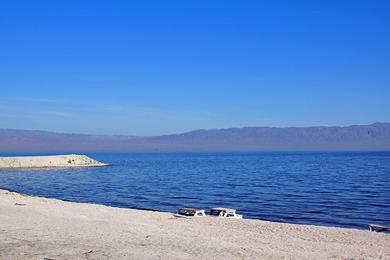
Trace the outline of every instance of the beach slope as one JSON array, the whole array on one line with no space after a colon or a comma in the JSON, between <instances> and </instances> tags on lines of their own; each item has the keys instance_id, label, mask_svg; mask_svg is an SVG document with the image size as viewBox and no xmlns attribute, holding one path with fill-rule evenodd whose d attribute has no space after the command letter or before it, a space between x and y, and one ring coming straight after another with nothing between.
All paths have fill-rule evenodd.
<instances>
[{"instance_id":1,"label":"beach slope","mask_svg":"<svg viewBox=\"0 0 390 260\"><path fill-rule=\"evenodd\" d=\"M390 235L359 230L325 227L276 223L257 220L237 220L206 217L192 218L175 218L173 214L129 209L115 208L99 205L76 203L23 195L17 193L0 190L0 259L282 259L322 259L326 258L339 259L372 259L377 258L390 259Z\"/></svg>"}]
</instances>

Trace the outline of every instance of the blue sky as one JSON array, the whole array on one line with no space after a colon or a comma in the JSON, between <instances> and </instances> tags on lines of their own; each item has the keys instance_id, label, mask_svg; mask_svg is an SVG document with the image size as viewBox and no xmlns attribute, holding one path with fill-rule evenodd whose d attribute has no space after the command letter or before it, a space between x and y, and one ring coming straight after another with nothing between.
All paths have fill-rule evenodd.
<instances>
[{"instance_id":1,"label":"blue sky","mask_svg":"<svg viewBox=\"0 0 390 260\"><path fill-rule=\"evenodd\" d=\"M220 128L250 126L293 126L365 124L377 121L390 121L390 5L390 1L144 1L3 1L0 6L0 128L37 129L64 132L110 134L151 135L175 133L202 128Z\"/></svg>"}]
</instances>

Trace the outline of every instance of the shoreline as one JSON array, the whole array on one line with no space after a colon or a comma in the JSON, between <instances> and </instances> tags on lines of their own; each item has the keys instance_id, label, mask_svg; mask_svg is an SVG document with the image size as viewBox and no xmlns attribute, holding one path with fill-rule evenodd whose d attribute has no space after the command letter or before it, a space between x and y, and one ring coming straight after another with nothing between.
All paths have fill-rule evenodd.
<instances>
[{"instance_id":1,"label":"shoreline","mask_svg":"<svg viewBox=\"0 0 390 260\"><path fill-rule=\"evenodd\" d=\"M160 210L151 208L134 207L130 207L114 205L105 204L96 202L89 201L89 202L76 201L65 199L58 198L54 197L47 197L39 195L34 195L26 193L19 192L15 190L0 186L0 192L8 192L18 194L22 196L29 197L42 198L52 200L56 200L64 202L75 203L79 204L96 205L103 206L111 208L124 209L143 211L161 213L165 213L174 215L176 212ZM284 222L282 221L267 219L263 219L251 217L248 217L245 214L241 220L255 220L268 222L275 223L293 225L301 225L317 227L334 228L365 231L369 230L369 224L375 224L367 222L366 228L353 227L341 226L323 225L319 224L301 223ZM206 217L213 217L208 215L206 210ZM389 231L383 233L390 235ZM380 225L381 223L377 224Z\"/></svg>"},{"instance_id":2,"label":"shoreline","mask_svg":"<svg viewBox=\"0 0 390 260\"><path fill-rule=\"evenodd\" d=\"M144 210L111 207L97 204L79 203L20 194L15 192L0 189L0 259L41 259L46 258L59 259L127 259L131 258L144 259L192 259L196 258L211 259L251 259L255 258L278 259L283 258L298 259L331 258L342 259L349 258L370 259L379 258L390 259L390 235L354 229L333 227L291 224L251 219L224 219L209 217L187 218L175 218L172 213Z\"/></svg>"}]
</instances>

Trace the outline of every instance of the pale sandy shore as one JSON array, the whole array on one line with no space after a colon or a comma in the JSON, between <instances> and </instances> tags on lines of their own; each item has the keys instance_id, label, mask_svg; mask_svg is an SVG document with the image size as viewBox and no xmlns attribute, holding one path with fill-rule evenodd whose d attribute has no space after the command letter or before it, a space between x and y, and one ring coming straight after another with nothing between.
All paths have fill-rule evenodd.
<instances>
[{"instance_id":1,"label":"pale sandy shore","mask_svg":"<svg viewBox=\"0 0 390 260\"><path fill-rule=\"evenodd\" d=\"M276 223L257 220L232 220L207 217L203 218L176 218L170 213L166 213L116 208L99 205L76 203L38 197L33 197L11 192L0 190L0 259L147 259L325 259L372 259L377 258L390 259L390 235L359 230Z\"/></svg>"},{"instance_id":2,"label":"pale sandy shore","mask_svg":"<svg viewBox=\"0 0 390 260\"><path fill-rule=\"evenodd\" d=\"M44 168L67 167L87 167L108 166L109 164L102 163L83 155L69 154L71 155L65 155L43 156L32 156L10 157L0 157L0 168Z\"/></svg>"}]
</instances>

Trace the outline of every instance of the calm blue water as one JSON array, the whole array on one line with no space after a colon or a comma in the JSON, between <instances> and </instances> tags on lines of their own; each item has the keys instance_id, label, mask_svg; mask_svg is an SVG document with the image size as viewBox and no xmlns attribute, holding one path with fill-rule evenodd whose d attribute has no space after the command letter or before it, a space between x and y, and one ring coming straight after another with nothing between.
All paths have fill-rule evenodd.
<instances>
[{"instance_id":1,"label":"calm blue water","mask_svg":"<svg viewBox=\"0 0 390 260\"><path fill-rule=\"evenodd\" d=\"M147 153L109 154L88 154L93 158L115 164L111 167L46 170L0 170L0 187L23 193L81 202L90 202L121 207L149 209L174 212L180 206L191 206L205 208L220 206L235 208L246 217L275 221L358 228L366 229L368 223L373 223L390 225L390 152L376 152L374 153Z\"/></svg>"}]
</instances>

